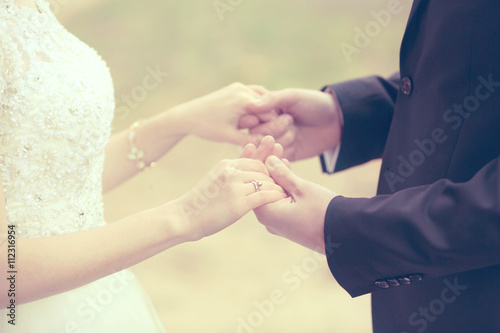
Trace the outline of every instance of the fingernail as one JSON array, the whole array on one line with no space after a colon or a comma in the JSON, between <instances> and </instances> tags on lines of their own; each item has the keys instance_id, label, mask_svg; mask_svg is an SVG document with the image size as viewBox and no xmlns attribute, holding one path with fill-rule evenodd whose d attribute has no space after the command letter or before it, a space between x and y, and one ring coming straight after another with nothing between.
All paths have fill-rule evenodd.
<instances>
[{"instance_id":1,"label":"fingernail","mask_svg":"<svg viewBox=\"0 0 500 333\"><path fill-rule=\"evenodd\" d=\"M264 100L259 98L259 99L254 100L254 105L259 106L263 105L264 104Z\"/></svg>"},{"instance_id":2,"label":"fingernail","mask_svg":"<svg viewBox=\"0 0 500 333\"><path fill-rule=\"evenodd\" d=\"M279 158L278 158L275 156L269 156L266 160L266 165L268 168L273 169L278 166L282 164L282 163Z\"/></svg>"}]
</instances>

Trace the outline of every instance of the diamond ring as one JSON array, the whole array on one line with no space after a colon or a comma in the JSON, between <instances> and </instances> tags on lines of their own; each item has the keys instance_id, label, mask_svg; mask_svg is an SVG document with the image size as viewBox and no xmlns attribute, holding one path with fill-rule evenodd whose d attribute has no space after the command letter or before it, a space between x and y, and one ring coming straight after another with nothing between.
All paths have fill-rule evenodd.
<instances>
[{"instance_id":1,"label":"diamond ring","mask_svg":"<svg viewBox=\"0 0 500 333\"><path fill-rule=\"evenodd\" d=\"M252 180L252 184L254 185L255 189L256 192L261 191L261 187L263 184L263 182L259 181Z\"/></svg>"}]
</instances>

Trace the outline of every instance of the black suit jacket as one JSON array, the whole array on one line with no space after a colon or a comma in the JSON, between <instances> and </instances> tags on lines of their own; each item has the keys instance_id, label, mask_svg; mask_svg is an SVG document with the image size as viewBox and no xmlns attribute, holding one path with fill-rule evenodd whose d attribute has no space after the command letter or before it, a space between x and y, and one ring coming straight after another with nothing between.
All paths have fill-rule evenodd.
<instances>
[{"instance_id":1,"label":"black suit jacket","mask_svg":"<svg viewBox=\"0 0 500 333\"><path fill-rule=\"evenodd\" d=\"M372 292L373 327L375 333L408 332L500 332L500 17L500 0L415 0L401 47L400 74L387 79L371 77L330 86L337 94L344 113L344 126L341 147L336 172L375 158L383 157L377 196L372 198L334 198L326 211L325 238L329 266L337 280L353 297Z\"/></svg>"}]
</instances>

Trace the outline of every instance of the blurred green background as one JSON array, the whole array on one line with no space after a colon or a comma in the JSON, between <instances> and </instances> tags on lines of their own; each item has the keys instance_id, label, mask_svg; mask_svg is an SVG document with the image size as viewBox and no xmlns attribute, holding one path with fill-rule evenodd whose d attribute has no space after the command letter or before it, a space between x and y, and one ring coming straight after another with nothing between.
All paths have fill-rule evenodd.
<instances>
[{"instance_id":1,"label":"blurred green background","mask_svg":"<svg viewBox=\"0 0 500 333\"><path fill-rule=\"evenodd\" d=\"M212 0L153 0L147 1L115 0L52 0L54 10L67 29L96 49L108 63L115 81L117 106L114 131L126 128L136 119L151 116L172 106L217 89L234 81L263 85L270 89L293 87L318 89L326 84L371 74L388 75L398 68L399 47L412 1L400 0L401 12L392 16L386 26L372 32L369 43L348 61L340 49L341 42L353 45L356 26L363 30L374 18L372 12L387 9L389 0L341 0L337 1L307 0L267 1L263 0L219 1L232 9L219 16ZM323 258L315 267L312 252L267 233L251 213L233 226L217 235L197 243L185 244L161 254L133 268L148 292L167 331L173 333L248 333L255 332L268 333L283 332L290 333L371 332L369 295L353 299L335 282ZM220 159L238 157L239 149L227 144L207 142L194 138L186 138L152 170L142 174L105 196L106 217L110 222L134 212L149 208L180 196L192 186ZM380 164L376 161L333 176L322 175L318 158L294 163L294 169L300 176L323 185L345 196L374 196ZM159 68L170 75L154 90L149 92L133 107L126 106L122 98L141 86L149 68ZM264 313L254 304L269 300L272 290L281 290L285 302ZM301 284L293 285L285 280L294 266L306 264L310 272L297 280ZM255 325L238 330L240 319Z\"/></svg>"}]
</instances>

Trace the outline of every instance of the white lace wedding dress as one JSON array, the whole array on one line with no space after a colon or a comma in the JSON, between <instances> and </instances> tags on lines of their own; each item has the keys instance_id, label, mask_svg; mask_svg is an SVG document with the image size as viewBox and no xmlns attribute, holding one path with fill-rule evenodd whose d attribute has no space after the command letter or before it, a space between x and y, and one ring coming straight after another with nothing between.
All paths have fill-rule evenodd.
<instances>
[{"instance_id":1,"label":"white lace wedding dress","mask_svg":"<svg viewBox=\"0 0 500 333\"><path fill-rule=\"evenodd\" d=\"M108 68L96 52L73 36L56 20L45 0L35 0L39 10L19 6L12 0L0 0L0 169L2 173L8 223L16 226L17 238L48 237L98 227L104 225L102 196L102 176L105 146L110 135L114 109L114 96L113 85ZM7 323L7 310L0 310L0 332L60 333L75 332L107 333L112 332L164 332L146 294L133 274L126 270L74 290L16 307L16 327ZM18 268L18 279L22 279L22 268ZM45 258L49 265L52 258Z\"/></svg>"}]
</instances>

